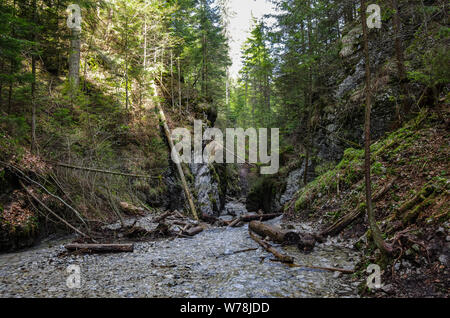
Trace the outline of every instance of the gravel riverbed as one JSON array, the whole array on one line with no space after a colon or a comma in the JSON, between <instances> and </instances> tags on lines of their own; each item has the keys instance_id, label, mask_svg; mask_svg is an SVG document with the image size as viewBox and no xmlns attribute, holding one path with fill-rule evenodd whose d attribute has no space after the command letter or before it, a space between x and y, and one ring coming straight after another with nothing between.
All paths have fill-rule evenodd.
<instances>
[{"instance_id":1,"label":"gravel riverbed","mask_svg":"<svg viewBox=\"0 0 450 318\"><path fill-rule=\"evenodd\" d=\"M159 241L135 243L134 253L77 255L59 256L64 250L63 244L68 240L50 241L25 251L0 255L0 297L353 297L357 296L357 281L353 281L351 275L340 274L326 271L301 268L292 268L280 263L271 261L272 255L261 249L248 235L248 229L246 225L240 228L210 228L190 239L183 238L169 239ZM328 242L315 246L313 253L303 254L293 247L284 247L286 253L295 257L295 262L299 264L352 269L360 257L356 252L335 242ZM81 288L68 288L66 282L69 275L67 269L69 265L80 265ZM232 253L249 248L258 249L236 254Z\"/></svg>"}]
</instances>

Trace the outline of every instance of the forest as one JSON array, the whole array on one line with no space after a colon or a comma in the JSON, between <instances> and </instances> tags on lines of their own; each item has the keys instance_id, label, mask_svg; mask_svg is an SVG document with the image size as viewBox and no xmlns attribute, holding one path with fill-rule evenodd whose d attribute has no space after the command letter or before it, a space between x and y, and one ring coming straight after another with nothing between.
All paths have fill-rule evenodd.
<instances>
[{"instance_id":1,"label":"forest","mask_svg":"<svg viewBox=\"0 0 450 318\"><path fill-rule=\"evenodd\" d=\"M450 47L449 2L440 0L0 0L0 297L164 297L239 298L368 297L375 298L450 297L450 229L449 135L450 116Z\"/></svg>"}]
</instances>

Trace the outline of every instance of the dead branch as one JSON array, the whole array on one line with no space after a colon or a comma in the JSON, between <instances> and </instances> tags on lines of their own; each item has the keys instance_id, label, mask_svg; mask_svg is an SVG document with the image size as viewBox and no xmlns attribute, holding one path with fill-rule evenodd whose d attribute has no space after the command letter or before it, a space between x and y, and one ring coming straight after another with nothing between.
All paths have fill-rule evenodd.
<instances>
[{"instance_id":1,"label":"dead branch","mask_svg":"<svg viewBox=\"0 0 450 318\"><path fill-rule=\"evenodd\" d=\"M88 238L95 242L95 240L93 239L88 235L82 232L73 226L57 214L54 212L46 205L40 200L25 186L21 180L19 180L20 185L21 185L28 194L37 202L56 218L67 226L79 234L83 237Z\"/></svg>"},{"instance_id":2,"label":"dead branch","mask_svg":"<svg viewBox=\"0 0 450 318\"><path fill-rule=\"evenodd\" d=\"M279 252L273 247L268 243L259 238L259 237L250 230L249 229L249 234L251 238L255 241L267 251L271 253L280 261L284 263L288 263L292 264L294 260L291 256L283 254Z\"/></svg>"},{"instance_id":3,"label":"dead branch","mask_svg":"<svg viewBox=\"0 0 450 318\"><path fill-rule=\"evenodd\" d=\"M75 213L76 216L81 220L83 224L87 225L83 218L82 218L80 213L71 206L61 198L58 196L52 193L48 190L41 184L34 180L33 180L27 176L24 172L13 165L9 164L5 164L8 166L12 168L19 173L22 177L23 178L29 182L34 184L38 186L43 189L46 193L58 200Z\"/></svg>"},{"instance_id":4,"label":"dead branch","mask_svg":"<svg viewBox=\"0 0 450 318\"><path fill-rule=\"evenodd\" d=\"M143 175L135 174L125 173L113 171L99 169L93 168L84 167L71 165L63 163L46 160L45 161L55 165L58 166L67 168L72 169L81 170L100 173L114 175L130 177L139 178L153 179L157 179L160 177L156 176Z\"/></svg>"}]
</instances>

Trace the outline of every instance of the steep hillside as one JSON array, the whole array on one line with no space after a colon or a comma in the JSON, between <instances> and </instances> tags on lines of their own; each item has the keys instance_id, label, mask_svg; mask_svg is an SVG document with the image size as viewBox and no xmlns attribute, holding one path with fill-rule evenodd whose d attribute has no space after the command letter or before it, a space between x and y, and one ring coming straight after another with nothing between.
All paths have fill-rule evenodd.
<instances>
[{"instance_id":1,"label":"steep hillside","mask_svg":"<svg viewBox=\"0 0 450 318\"><path fill-rule=\"evenodd\" d=\"M373 198L377 221L386 239L394 247L395 257L385 259L374 246L368 228L364 195L363 150L348 148L339 164L317 178L299 191L291 205L286 212L289 217L300 220L311 220L320 224L323 236L338 236L343 239L356 239L355 246L364 253L365 257L360 266L360 275L364 276L367 265L371 263L384 265L382 280L385 286L376 296L435 296L448 294L449 263L450 219L449 141L449 126L450 114L447 106L442 103L438 109L425 110L401 128L374 143L371 148ZM370 296L364 284L362 292Z\"/></svg>"}]
</instances>

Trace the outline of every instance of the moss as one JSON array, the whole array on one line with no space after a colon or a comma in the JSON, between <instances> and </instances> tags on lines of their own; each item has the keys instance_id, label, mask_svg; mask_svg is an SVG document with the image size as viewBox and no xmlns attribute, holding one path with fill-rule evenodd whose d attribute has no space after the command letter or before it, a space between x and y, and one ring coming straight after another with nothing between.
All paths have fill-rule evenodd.
<instances>
[{"instance_id":1,"label":"moss","mask_svg":"<svg viewBox=\"0 0 450 318\"><path fill-rule=\"evenodd\" d=\"M403 223L405 224L409 224L414 222L418 217L421 212L430 206L434 204L436 200L435 199L436 194L433 194L432 196L428 198L424 201L416 206L408 212L403 216Z\"/></svg>"},{"instance_id":2,"label":"moss","mask_svg":"<svg viewBox=\"0 0 450 318\"><path fill-rule=\"evenodd\" d=\"M383 174L386 170L382 164L381 162L374 162L376 163L372 164L371 169L372 174L379 175L379 176Z\"/></svg>"}]
</instances>

